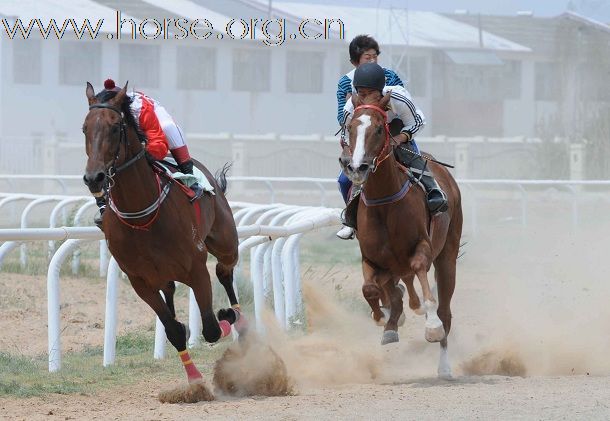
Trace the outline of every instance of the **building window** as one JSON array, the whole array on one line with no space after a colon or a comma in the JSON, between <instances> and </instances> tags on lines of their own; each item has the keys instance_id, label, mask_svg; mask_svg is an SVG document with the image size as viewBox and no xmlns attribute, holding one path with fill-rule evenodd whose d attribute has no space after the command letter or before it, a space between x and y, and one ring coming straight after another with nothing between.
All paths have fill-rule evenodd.
<instances>
[{"instance_id":1,"label":"building window","mask_svg":"<svg viewBox=\"0 0 610 421\"><path fill-rule=\"evenodd\" d=\"M535 99L540 101L544 100L549 101L553 101L558 99L560 94L559 71L559 67L557 63L547 62L539 62L535 64Z\"/></svg>"},{"instance_id":2,"label":"building window","mask_svg":"<svg viewBox=\"0 0 610 421\"><path fill-rule=\"evenodd\" d=\"M270 91L270 66L271 58L270 51L259 49L235 49L233 52L233 89L237 91L266 92Z\"/></svg>"},{"instance_id":3,"label":"building window","mask_svg":"<svg viewBox=\"0 0 610 421\"><path fill-rule=\"evenodd\" d=\"M30 39L24 40L15 39L11 41L13 49L13 79L15 83L22 84L41 84L41 56L42 52L41 45L41 40Z\"/></svg>"},{"instance_id":4,"label":"building window","mask_svg":"<svg viewBox=\"0 0 610 421\"><path fill-rule=\"evenodd\" d=\"M59 58L59 82L63 85L83 85L85 81L97 81L101 80L101 44L97 43L78 41L63 41L60 43Z\"/></svg>"},{"instance_id":5,"label":"building window","mask_svg":"<svg viewBox=\"0 0 610 421\"><path fill-rule=\"evenodd\" d=\"M216 50L212 48L202 47L178 47L177 52L177 80L176 82L178 89L191 89L212 90L216 89L216 75L217 57Z\"/></svg>"},{"instance_id":6,"label":"building window","mask_svg":"<svg viewBox=\"0 0 610 421\"><path fill-rule=\"evenodd\" d=\"M119 52L119 73L120 83L130 82L130 86L137 88L141 87L152 88L158 88L160 79L160 53L159 46L138 44L121 44Z\"/></svg>"},{"instance_id":7,"label":"building window","mask_svg":"<svg viewBox=\"0 0 610 421\"><path fill-rule=\"evenodd\" d=\"M289 51L286 58L287 62L286 85L287 92L294 93L321 93L323 88L323 75L324 53L320 52L307 52Z\"/></svg>"}]
</instances>

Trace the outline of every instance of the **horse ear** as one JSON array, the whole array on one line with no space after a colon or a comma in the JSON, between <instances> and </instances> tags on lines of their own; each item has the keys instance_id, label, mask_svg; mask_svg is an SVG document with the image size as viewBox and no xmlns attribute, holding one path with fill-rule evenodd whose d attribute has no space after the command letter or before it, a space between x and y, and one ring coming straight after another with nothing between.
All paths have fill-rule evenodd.
<instances>
[{"instance_id":1,"label":"horse ear","mask_svg":"<svg viewBox=\"0 0 610 421\"><path fill-rule=\"evenodd\" d=\"M353 94L351 97L352 104L355 110L360 104L361 106L362 101L360 97L357 93L353 93Z\"/></svg>"},{"instance_id":2,"label":"horse ear","mask_svg":"<svg viewBox=\"0 0 610 421\"><path fill-rule=\"evenodd\" d=\"M126 82L125 86L120 90L114 98L110 101L113 105L117 106L121 106L126 96L127 86L128 86L128 82Z\"/></svg>"},{"instance_id":3,"label":"horse ear","mask_svg":"<svg viewBox=\"0 0 610 421\"><path fill-rule=\"evenodd\" d=\"M385 110L389 103L391 99L391 91L388 91L385 96L384 95L380 102L380 108L384 109Z\"/></svg>"},{"instance_id":4,"label":"horse ear","mask_svg":"<svg viewBox=\"0 0 610 421\"><path fill-rule=\"evenodd\" d=\"M87 81L86 91L86 95L88 99L88 101L90 105L95 102L96 102L95 94L93 86L88 82Z\"/></svg>"}]
</instances>

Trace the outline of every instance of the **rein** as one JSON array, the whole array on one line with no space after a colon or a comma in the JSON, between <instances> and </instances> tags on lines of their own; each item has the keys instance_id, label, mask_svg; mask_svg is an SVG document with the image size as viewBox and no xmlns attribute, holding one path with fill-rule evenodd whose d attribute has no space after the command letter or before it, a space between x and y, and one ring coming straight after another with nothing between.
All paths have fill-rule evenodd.
<instances>
[{"instance_id":1,"label":"rein","mask_svg":"<svg viewBox=\"0 0 610 421\"><path fill-rule=\"evenodd\" d=\"M98 103L89 106L89 110L96 109L108 109L119 114L121 118L119 143L112 162L110 166L106 171L106 177L107 181L105 187L106 194L109 206L121 222L133 229L143 230L147 231L154 222L158 218L161 204L167 198L171 186L171 182L167 182L162 189L159 174L155 172L155 174L158 190L158 198L150 205L141 211L135 212L123 212L118 209L112 197L111 189L115 184L114 179L115 175L130 167L136 162L145 156L145 146L134 156L116 167L116 162L119 156L121 145L125 147L125 156L127 156L128 146L125 120L123 112L119 109L108 103ZM138 225L129 223L126 219L136 219L143 218L154 213L154 215L151 220L144 224Z\"/></svg>"}]
</instances>

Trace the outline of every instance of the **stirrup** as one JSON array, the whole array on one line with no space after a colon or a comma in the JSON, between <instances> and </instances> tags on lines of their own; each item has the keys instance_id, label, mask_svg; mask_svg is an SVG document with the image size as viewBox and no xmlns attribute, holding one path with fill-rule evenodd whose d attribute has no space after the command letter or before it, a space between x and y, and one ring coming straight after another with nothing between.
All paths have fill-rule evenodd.
<instances>
[{"instance_id":1,"label":"stirrup","mask_svg":"<svg viewBox=\"0 0 610 421\"><path fill-rule=\"evenodd\" d=\"M191 204L197 200L202 197L205 191L204 190L197 182L191 185L190 188L195 194L194 195L190 200Z\"/></svg>"}]
</instances>

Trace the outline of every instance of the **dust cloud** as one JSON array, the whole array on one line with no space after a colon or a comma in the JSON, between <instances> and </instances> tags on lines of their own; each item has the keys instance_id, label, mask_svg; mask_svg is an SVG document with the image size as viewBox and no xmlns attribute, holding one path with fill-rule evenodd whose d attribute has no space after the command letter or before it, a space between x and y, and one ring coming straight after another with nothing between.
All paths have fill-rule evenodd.
<instances>
[{"instance_id":1,"label":"dust cloud","mask_svg":"<svg viewBox=\"0 0 610 421\"><path fill-rule=\"evenodd\" d=\"M574 375L606 375L610 373L610 362L606 356L610 340L606 333L610 320L610 309L606 304L610 289L606 281L610 263L605 257L605 239L595 234L609 225L598 221L591 223L584 222L576 229L569 229L561 216L545 215L545 222L525 227L509 223L492 224L482 227L477 236L466 235L465 255L459 260L457 285L452 304L452 328L449 338L449 354L454 376L502 375L507 376ZM406 324L399 329L400 342L382 347L380 343L382 329L374 325L365 306L354 306L353 302L364 301L360 294L361 277L359 267L350 268L341 267L344 276L341 294L321 275L328 272L320 268L306 272L303 289L307 317L305 334L296 332L287 334L274 324L273 314L265 314L266 341L284 361L288 375L298 390L351 383L400 383L436 377L440 346L424 341L424 318L407 311Z\"/></svg>"}]
</instances>

